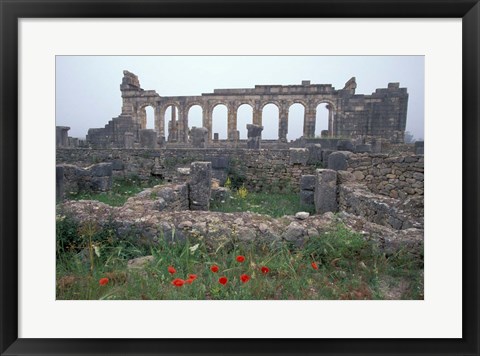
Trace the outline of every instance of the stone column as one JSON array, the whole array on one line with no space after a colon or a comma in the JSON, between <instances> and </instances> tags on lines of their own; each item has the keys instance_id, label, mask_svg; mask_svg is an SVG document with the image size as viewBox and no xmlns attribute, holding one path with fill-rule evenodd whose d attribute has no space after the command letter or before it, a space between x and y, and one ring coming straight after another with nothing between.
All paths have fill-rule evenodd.
<instances>
[{"instance_id":1,"label":"stone column","mask_svg":"<svg viewBox=\"0 0 480 356\"><path fill-rule=\"evenodd\" d=\"M212 167L211 162L192 162L190 170L190 180L188 184L189 188L189 204L190 210L208 210L210 202L211 190Z\"/></svg>"},{"instance_id":2,"label":"stone column","mask_svg":"<svg viewBox=\"0 0 480 356\"><path fill-rule=\"evenodd\" d=\"M61 165L57 165L56 168L56 201L58 202L62 200L63 200L64 194L64 167Z\"/></svg>"},{"instance_id":3,"label":"stone column","mask_svg":"<svg viewBox=\"0 0 480 356\"><path fill-rule=\"evenodd\" d=\"M177 129L178 142L182 142L183 143L187 142L188 134L188 114L185 109L185 105L181 104L178 111L178 131Z\"/></svg>"},{"instance_id":4,"label":"stone column","mask_svg":"<svg viewBox=\"0 0 480 356\"><path fill-rule=\"evenodd\" d=\"M278 135L279 141L283 142L287 142L288 126L288 119L289 109L287 105L282 105L282 106L279 110L279 122Z\"/></svg>"},{"instance_id":5,"label":"stone column","mask_svg":"<svg viewBox=\"0 0 480 356\"><path fill-rule=\"evenodd\" d=\"M328 212L336 212L338 207L337 202L337 172L333 170L327 169L316 169L316 177L314 197L316 213L321 214Z\"/></svg>"},{"instance_id":6,"label":"stone column","mask_svg":"<svg viewBox=\"0 0 480 356\"><path fill-rule=\"evenodd\" d=\"M145 106L144 108L140 108L137 113L137 118L138 122L140 125L140 129L146 129L146 111Z\"/></svg>"},{"instance_id":7,"label":"stone column","mask_svg":"<svg viewBox=\"0 0 480 356\"><path fill-rule=\"evenodd\" d=\"M328 137L332 137L333 135L333 109L332 105L329 104L325 107L329 110L328 121Z\"/></svg>"},{"instance_id":8,"label":"stone column","mask_svg":"<svg viewBox=\"0 0 480 356\"><path fill-rule=\"evenodd\" d=\"M228 140L233 141L235 141L237 136L237 112L238 106L234 103L230 103L228 106Z\"/></svg>"},{"instance_id":9,"label":"stone column","mask_svg":"<svg viewBox=\"0 0 480 356\"><path fill-rule=\"evenodd\" d=\"M256 101L252 111L252 123L253 125L262 126L262 112L261 103Z\"/></svg>"},{"instance_id":10,"label":"stone column","mask_svg":"<svg viewBox=\"0 0 480 356\"><path fill-rule=\"evenodd\" d=\"M170 105L171 109L171 119L168 123L169 132L168 141L171 142L176 142L178 139L178 133L176 115L176 106L172 105Z\"/></svg>"},{"instance_id":11,"label":"stone column","mask_svg":"<svg viewBox=\"0 0 480 356\"><path fill-rule=\"evenodd\" d=\"M304 137L307 138L314 138L315 134L316 109L313 105L310 105L305 108L304 127Z\"/></svg>"},{"instance_id":12,"label":"stone column","mask_svg":"<svg viewBox=\"0 0 480 356\"><path fill-rule=\"evenodd\" d=\"M70 127L62 126L56 126L56 147L68 147L68 132L70 129Z\"/></svg>"},{"instance_id":13,"label":"stone column","mask_svg":"<svg viewBox=\"0 0 480 356\"><path fill-rule=\"evenodd\" d=\"M165 136L164 131L165 133L164 126L164 111L162 107L155 107L154 116L154 127L158 137L163 137Z\"/></svg>"},{"instance_id":14,"label":"stone column","mask_svg":"<svg viewBox=\"0 0 480 356\"><path fill-rule=\"evenodd\" d=\"M246 126L248 131L247 138L248 136L247 147L249 149L260 149L261 135L261 134L263 130L263 126L256 125L252 124L247 124Z\"/></svg>"},{"instance_id":15,"label":"stone column","mask_svg":"<svg viewBox=\"0 0 480 356\"><path fill-rule=\"evenodd\" d=\"M204 104L203 109L203 113L202 117L203 121L203 127L207 129L208 131L208 142L211 142L213 133L212 132L212 111L209 105L208 104Z\"/></svg>"}]
</instances>

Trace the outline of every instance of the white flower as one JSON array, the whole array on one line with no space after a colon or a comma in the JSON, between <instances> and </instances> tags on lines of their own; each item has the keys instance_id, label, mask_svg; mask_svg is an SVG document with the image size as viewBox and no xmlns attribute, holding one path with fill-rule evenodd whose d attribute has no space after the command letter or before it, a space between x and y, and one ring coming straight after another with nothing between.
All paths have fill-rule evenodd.
<instances>
[{"instance_id":1,"label":"white flower","mask_svg":"<svg viewBox=\"0 0 480 356\"><path fill-rule=\"evenodd\" d=\"M198 249L199 245L200 244L196 244L196 245L189 247L190 251L192 254Z\"/></svg>"}]
</instances>

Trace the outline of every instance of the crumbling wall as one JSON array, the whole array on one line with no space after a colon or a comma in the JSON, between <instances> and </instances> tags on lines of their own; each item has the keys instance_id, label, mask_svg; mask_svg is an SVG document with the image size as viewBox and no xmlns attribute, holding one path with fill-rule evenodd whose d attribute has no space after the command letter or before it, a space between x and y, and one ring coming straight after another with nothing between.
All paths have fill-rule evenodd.
<instances>
[{"instance_id":1,"label":"crumbling wall","mask_svg":"<svg viewBox=\"0 0 480 356\"><path fill-rule=\"evenodd\" d=\"M101 163L99 164L95 164L85 168L70 164L57 165L56 170L56 178L57 200L63 199L63 193L72 194L76 194L82 192L87 192L92 191L97 192L110 190L112 185L112 163Z\"/></svg>"},{"instance_id":2,"label":"crumbling wall","mask_svg":"<svg viewBox=\"0 0 480 356\"><path fill-rule=\"evenodd\" d=\"M372 192L394 198L405 199L410 196L423 196L424 192L424 159L423 155L407 155L393 156L382 154L350 154L347 159L347 166L346 170L352 173L358 181L365 184L368 188Z\"/></svg>"},{"instance_id":3,"label":"crumbling wall","mask_svg":"<svg viewBox=\"0 0 480 356\"><path fill-rule=\"evenodd\" d=\"M212 163L212 176L224 183L228 175L237 179L240 183L244 182L248 189L278 191L299 191L300 176L307 174L314 174L319 162L309 162L310 150L261 150L221 149L177 149L94 149L57 150L57 164L69 163L84 167L100 162L112 162L113 176L126 177L132 175L137 176L141 179L147 179L153 175L164 178L167 182L176 182L185 180L178 168L183 167L188 168L192 162L203 161Z\"/></svg>"}]
</instances>

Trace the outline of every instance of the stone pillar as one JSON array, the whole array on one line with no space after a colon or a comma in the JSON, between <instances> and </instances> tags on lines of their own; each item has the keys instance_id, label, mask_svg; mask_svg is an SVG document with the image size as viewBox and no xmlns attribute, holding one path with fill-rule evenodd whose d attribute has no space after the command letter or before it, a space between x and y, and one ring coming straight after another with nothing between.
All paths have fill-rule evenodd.
<instances>
[{"instance_id":1,"label":"stone pillar","mask_svg":"<svg viewBox=\"0 0 480 356\"><path fill-rule=\"evenodd\" d=\"M190 131L190 136L192 144L194 148L206 148L207 146L208 136L208 132L207 128L201 127L202 128L193 127Z\"/></svg>"},{"instance_id":2,"label":"stone pillar","mask_svg":"<svg viewBox=\"0 0 480 356\"><path fill-rule=\"evenodd\" d=\"M212 111L210 107L206 104L205 104L203 108L203 112L202 116L203 122L203 127L207 129L207 142L211 142L213 133L212 132Z\"/></svg>"},{"instance_id":3,"label":"stone pillar","mask_svg":"<svg viewBox=\"0 0 480 356\"><path fill-rule=\"evenodd\" d=\"M337 212L338 205L337 202L337 174L334 170L326 169L316 169L316 177L314 197L315 207L316 213L321 214L328 212Z\"/></svg>"},{"instance_id":4,"label":"stone pillar","mask_svg":"<svg viewBox=\"0 0 480 356\"><path fill-rule=\"evenodd\" d=\"M190 170L190 181L188 182L189 190L189 206L190 210L208 210L210 202L211 190L212 167L211 162L192 162Z\"/></svg>"},{"instance_id":5,"label":"stone pillar","mask_svg":"<svg viewBox=\"0 0 480 356\"><path fill-rule=\"evenodd\" d=\"M228 107L228 140L233 141L237 140L236 139L237 125L237 111L238 107L234 104L230 104Z\"/></svg>"},{"instance_id":6,"label":"stone pillar","mask_svg":"<svg viewBox=\"0 0 480 356\"><path fill-rule=\"evenodd\" d=\"M158 137L163 137L165 136L164 131L164 110L160 107L155 107L154 114L154 124L155 130L157 133Z\"/></svg>"},{"instance_id":7,"label":"stone pillar","mask_svg":"<svg viewBox=\"0 0 480 356\"><path fill-rule=\"evenodd\" d=\"M312 106L308 106L305 108L304 127L304 137L307 138L314 138L315 134L316 109L316 108Z\"/></svg>"},{"instance_id":8,"label":"stone pillar","mask_svg":"<svg viewBox=\"0 0 480 356\"><path fill-rule=\"evenodd\" d=\"M129 149L133 149L134 147L134 134L131 132L125 132L124 137L124 148Z\"/></svg>"},{"instance_id":9,"label":"stone pillar","mask_svg":"<svg viewBox=\"0 0 480 356\"><path fill-rule=\"evenodd\" d=\"M212 139L216 142L220 141L219 140L219 133L214 133L214 138Z\"/></svg>"},{"instance_id":10,"label":"stone pillar","mask_svg":"<svg viewBox=\"0 0 480 356\"><path fill-rule=\"evenodd\" d=\"M287 142L288 124L288 118L289 110L288 106L284 105L279 109L279 120L278 137L281 142Z\"/></svg>"},{"instance_id":11,"label":"stone pillar","mask_svg":"<svg viewBox=\"0 0 480 356\"><path fill-rule=\"evenodd\" d=\"M246 126L248 131L247 138L248 138L247 143L247 148L250 149L260 149L261 138L261 134L262 132L264 127L262 126L257 125L253 124L247 124Z\"/></svg>"},{"instance_id":12,"label":"stone pillar","mask_svg":"<svg viewBox=\"0 0 480 356\"><path fill-rule=\"evenodd\" d=\"M141 129L143 130L139 130L140 142L140 146L143 148L147 148L152 149L157 148L157 136L155 131L151 129Z\"/></svg>"},{"instance_id":13,"label":"stone pillar","mask_svg":"<svg viewBox=\"0 0 480 356\"><path fill-rule=\"evenodd\" d=\"M328 119L328 130L327 132L328 136L324 136L327 137L332 137L333 135L333 109L332 105L329 104L325 107L329 110ZM323 130L322 132L322 138L323 136L324 138L323 134Z\"/></svg>"},{"instance_id":14,"label":"stone pillar","mask_svg":"<svg viewBox=\"0 0 480 356\"><path fill-rule=\"evenodd\" d=\"M59 202L59 201L63 200L64 194L64 167L60 165L56 165L56 201Z\"/></svg>"},{"instance_id":15,"label":"stone pillar","mask_svg":"<svg viewBox=\"0 0 480 356\"><path fill-rule=\"evenodd\" d=\"M169 131L168 140L170 142L176 142L178 139L178 130L177 125L176 110L177 110L176 106L172 105L171 106L171 119L168 124Z\"/></svg>"},{"instance_id":16,"label":"stone pillar","mask_svg":"<svg viewBox=\"0 0 480 356\"><path fill-rule=\"evenodd\" d=\"M258 102L256 102L253 109L252 114L252 124L258 126L262 126L262 113L261 104Z\"/></svg>"},{"instance_id":17,"label":"stone pillar","mask_svg":"<svg viewBox=\"0 0 480 356\"><path fill-rule=\"evenodd\" d=\"M316 175L302 175L300 181L300 200L301 204L308 206L314 206L314 196L316 181Z\"/></svg>"},{"instance_id":18,"label":"stone pillar","mask_svg":"<svg viewBox=\"0 0 480 356\"><path fill-rule=\"evenodd\" d=\"M188 134L188 114L185 109L185 105L180 105L178 115L178 128L177 132L178 142L182 142L183 143L187 142Z\"/></svg>"},{"instance_id":19,"label":"stone pillar","mask_svg":"<svg viewBox=\"0 0 480 356\"><path fill-rule=\"evenodd\" d=\"M144 108L140 108L137 113L137 118L138 122L140 125L140 129L146 129L146 109Z\"/></svg>"},{"instance_id":20,"label":"stone pillar","mask_svg":"<svg viewBox=\"0 0 480 356\"><path fill-rule=\"evenodd\" d=\"M70 127L62 126L56 126L56 147L68 147L68 132L70 129Z\"/></svg>"}]
</instances>

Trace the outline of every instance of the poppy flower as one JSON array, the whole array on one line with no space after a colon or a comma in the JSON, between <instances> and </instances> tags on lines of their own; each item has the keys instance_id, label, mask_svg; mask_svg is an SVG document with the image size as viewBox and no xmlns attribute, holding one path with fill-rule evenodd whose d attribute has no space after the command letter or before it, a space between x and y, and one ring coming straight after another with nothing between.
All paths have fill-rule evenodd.
<instances>
[{"instance_id":1,"label":"poppy flower","mask_svg":"<svg viewBox=\"0 0 480 356\"><path fill-rule=\"evenodd\" d=\"M191 283L195 280L191 278L190 278L186 280L185 279L185 283L189 284L193 284Z\"/></svg>"},{"instance_id":2,"label":"poppy flower","mask_svg":"<svg viewBox=\"0 0 480 356\"><path fill-rule=\"evenodd\" d=\"M241 255L240 255L236 257L236 261L242 263L245 261L245 257Z\"/></svg>"},{"instance_id":3,"label":"poppy flower","mask_svg":"<svg viewBox=\"0 0 480 356\"><path fill-rule=\"evenodd\" d=\"M194 280L198 277L197 276L196 274L189 274L189 279Z\"/></svg>"},{"instance_id":4,"label":"poppy flower","mask_svg":"<svg viewBox=\"0 0 480 356\"><path fill-rule=\"evenodd\" d=\"M183 279L177 278L173 280L172 283L174 286L179 287L183 286L185 282Z\"/></svg>"},{"instance_id":5,"label":"poppy flower","mask_svg":"<svg viewBox=\"0 0 480 356\"><path fill-rule=\"evenodd\" d=\"M250 278L248 275L244 274L243 273L240 277L240 280L243 282L241 283L246 283Z\"/></svg>"},{"instance_id":6,"label":"poppy flower","mask_svg":"<svg viewBox=\"0 0 480 356\"><path fill-rule=\"evenodd\" d=\"M174 267L173 266L169 266L168 268L168 272L173 275L175 272L176 274L176 271Z\"/></svg>"},{"instance_id":7,"label":"poppy flower","mask_svg":"<svg viewBox=\"0 0 480 356\"><path fill-rule=\"evenodd\" d=\"M214 266L210 266L212 267L210 268L213 273L217 273L219 271L219 267L216 265L212 265Z\"/></svg>"},{"instance_id":8,"label":"poppy flower","mask_svg":"<svg viewBox=\"0 0 480 356\"><path fill-rule=\"evenodd\" d=\"M316 262L312 262L311 265L313 269L318 270L318 264L317 266Z\"/></svg>"},{"instance_id":9,"label":"poppy flower","mask_svg":"<svg viewBox=\"0 0 480 356\"><path fill-rule=\"evenodd\" d=\"M264 274L266 274L270 271L268 267L264 266L261 267L261 272Z\"/></svg>"},{"instance_id":10,"label":"poppy flower","mask_svg":"<svg viewBox=\"0 0 480 356\"><path fill-rule=\"evenodd\" d=\"M99 285L103 286L108 284L109 283L109 279L107 278L101 278L99 281Z\"/></svg>"},{"instance_id":11,"label":"poppy flower","mask_svg":"<svg viewBox=\"0 0 480 356\"><path fill-rule=\"evenodd\" d=\"M219 281L220 284L225 285L227 283L228 279L225 277L220 277L218 281Z\"/></svg>"}]
</instances>

